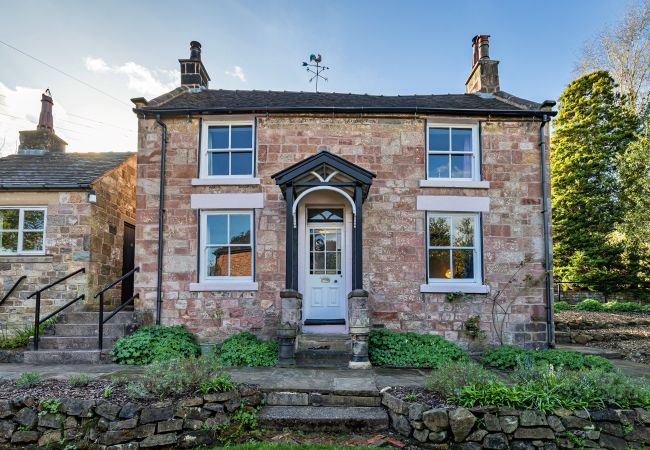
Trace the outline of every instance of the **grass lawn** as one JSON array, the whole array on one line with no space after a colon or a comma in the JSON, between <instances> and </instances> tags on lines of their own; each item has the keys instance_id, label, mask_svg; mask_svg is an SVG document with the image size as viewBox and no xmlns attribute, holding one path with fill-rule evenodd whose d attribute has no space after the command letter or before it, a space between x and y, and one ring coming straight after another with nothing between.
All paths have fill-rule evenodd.
<instances>
[{"instance_id":1,"label":"grass lawn","mask_svg":"<svg viewBox=\"0 0 650 450\"><path fill-rule=\"evenodd\" d=\"M251 443L240 444L227 447L214 447L214 449L221 449L223 448L237 450L293 450L297 449L308 450L344 450L354 448L352 447L339 446L316 444L295 444L279 443L257 442L249 442Z\"/></svg>"}]
</instances>

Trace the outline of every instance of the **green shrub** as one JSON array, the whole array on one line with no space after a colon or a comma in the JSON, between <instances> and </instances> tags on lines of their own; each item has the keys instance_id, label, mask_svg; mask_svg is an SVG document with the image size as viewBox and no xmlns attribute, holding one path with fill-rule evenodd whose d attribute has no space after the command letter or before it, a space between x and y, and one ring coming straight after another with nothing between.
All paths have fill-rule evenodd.
<instances>
[{"instance_id":1,"label":"green shrub","mask_svg":"<svg viewBox=\"0 0 650 450\"><path fill-rule=\"evenodd\" d=\"M575 310L586 311L591 311L595 312L603 310L603 304L597 300L593 299L586 299L579 302L575 305Z\"/></svg>"},{"instance_id":2,"label":"green shrub","mask_svg":"<svg viewBox=\"0 0 650 450\"><path fill-rule=\"evenodd\" d=\"M60 407L62 403L56 399L45 399L40 401L39 405L40 409L39 415L50 414L54 414L58 412Z\"/></svg>"},{"instance_id":3,"label":"green shrub","mask_svg":"<svg viewBox=\"0 0 650 450\"><path fill-rule=\"evenodd\" d=\"M0 337L0 349L13 349L25 347L29 342L30 338L34 335L34 324L29 327L18 329L13 331L13 335L9 336L7 332L3 330L3 334ZM58 317L52 317L41 324L39 328L39 335L41 335L47 326L57 323Z\"/></svg>"},{"instance_id":4,"label":"green shrub","mask_svg":"<svg viewBox=\"0 0 650 450\"><path fill-rule=\"evenodd\" d=\"M72 386L87 386L91 379L88 375L82 374L78 375L74 375L69 377L67 381Z\"/></svg>"},{"instance_id":5,"label":"green shrub","mask_svg":"<svg viewBox=\"0 0 650 450\"><path fill-rule=\"evenodd\" d=\"M550 412L558 408L574 409L613 407L617 408L650 407L650 386L643 380L630 378L617 371L607 372L599 369L593 370L567 371L549 366L542 367L521 367L513 377L514 384L509 385L500 381L490 381L486 383L476 383L463 387L457 395L451 396L451 401L465 407L484 406L506 406Z\"/></svg>"},{"instance_id":6,"label":"green shrub","mask_svg":"<svg viewBox=\"0 0 650 450\"><path fill-rule=\"evenodd\" d=\"M463 360L467 358L466 352L459 346L435 335L412 333L414 332L400 333L381 329L371 330L369 341L369 354L372 364L378 366L398 366L429 367L438 368L446 362Z\"/></svg>"},{"instance_id":7,"label":"green shrub","mask_svg":"<svg viewBox=\"0 0 650 450\"><path fill-rule=\"evenodd\" d=\"M473 384L483 384L496 379L495 375L478 364L469 360L463 360L459 361L448 361L440 365L440 367L429 374L426 381L426 389L445 399L449 398L453 395L457 395L463 387Z\"/></svg>"},{"instance_id":8,"label":"green shrub","mask_svg":"<svg viewBox=\"0 0 650 450\"><path fill-rule=\"evenodd\" d=\"M21 389L26 389L38 385L41 381L41 373L33 371L31 372L26 372L22 373L16 381L16 386Z\"/></svg>"},{"instance_id":9,"label":"green shrub","mask_svg":"<svg viewBox=\"0 0 650 450\"><path fill-rule=\"evenodd\" d=\"M209 357L190 357L190 358L161 361L157 361L148 366L141 377L139 382L144 390L153 396L163 398L170 396L185 394L198 389L200 385L209 379L214 372L220 369L220 365L216 359ZM135 387L133 391L138 391Z\"/></svg>"},{"instance_id":10,"label":"green shrub","mask_svg":"<svg viewBox=\"0 0 650 450\"><path fill-rule=\"evenodd\" d=\"M224 366L238 367L242 366L251 367L255 367L264 366L268 367L277 365L278 349L278 342L273 340L267 342L259 340L255 335L249 332L242 332L228 338L220 345L215 347L215 352Z\"/></svg>"},{"instance_id":11,"label":"green shrub","mask_svg":"<svg viewBox=\"0 0 650 450\"><path fill-rule=\"evenodd\" d=\"M146 326L126 337L119 339L115 344L111 353L112 360L121 364L145 365L157 361L163 361L200 355L200 348L196 341L196 337L182 326Z\"/></svg>"},{"instance_id":12,"label":"green shrub","mask_svg":"<svg viewBox=\"0 0 650 450\"><path fill-rule=\"evenodd\" d=\"M554 302L554 311L558 312L559 311L564 311L571 310L573 309L572 305L565 301L558 301Z\"/></svg>"},{"instance_id":13,"label":"green shrub","mask_svg":"<svg viewBox=\"0 0 650 450\"><path fill-rule=\"evenodd\" d=\"M499 369L513 369L523 364L541 365L546 364L551 364L556 367L563 367L574 370L585 368L597 368L607 370L612 370L612 364L606 359L602 357L584 354L577 352L550 349L542 350L528 350L513 346L501 346L488 351L484 354L483 361L485 365Z\"/></svg>"},{"instance_id":14,"label":"green shrub","mask_svg":"<svg viewBox=\"0 0 650 450\"><path fill-rule=\"evenodd\" d=\"M217 376L201 382L198 389L201 393L205 394L229 391L236 388L238 385L231 380L230 374L224 373Z\"/></svg>"},{"instance_id":15,"label":"green shrub","mask_svg":"<svg viewBox=\"0 0 650 450\"><path fill-rule=\"evenodd\" d=\"M604 311L613 312L643 312L646 305L634 302L626 302L610 301L602 305Z\"/></svg>"}]
</instances>

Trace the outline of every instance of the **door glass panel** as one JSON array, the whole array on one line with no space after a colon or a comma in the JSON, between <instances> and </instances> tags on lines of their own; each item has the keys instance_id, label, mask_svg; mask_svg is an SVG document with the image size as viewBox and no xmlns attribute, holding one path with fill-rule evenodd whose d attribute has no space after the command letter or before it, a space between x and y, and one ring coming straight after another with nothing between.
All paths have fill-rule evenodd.
<instances>
[{"instance_id":1,"label":"door glass panel","mask_svg":"<svg viewBox=\"0 0 650 450\"><path fill-rule=\"evenodd\" d=\"M341 274L341 230L335 229L310 229L309 236L309 254L310 274Z\"/></svg>"},{"instance_id":2,"label":"door glass panel","mask_svg":"<svg viewBox=\"0 0 650 450\"><path fill-rule=\"evenodd\" d=\"M314 255L314 268L313 273L316 274L323 274L325 270L325 256L324 252L315 252Z\"/></svg>"},{"instance_id":3,"label":"door glass panel","mask_svg":"<svg viewBox=\"0 0 650 450\"><path fill-rule=\"evenodd\" d=\"M343 222L343 208L308 208L308 222Z\"/></svg>"}]
</instances>

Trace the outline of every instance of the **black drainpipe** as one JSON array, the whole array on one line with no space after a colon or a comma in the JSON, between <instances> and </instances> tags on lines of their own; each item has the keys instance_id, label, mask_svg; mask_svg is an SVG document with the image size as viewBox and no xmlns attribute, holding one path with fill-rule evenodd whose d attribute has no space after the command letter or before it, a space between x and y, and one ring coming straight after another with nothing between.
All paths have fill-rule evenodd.
<instances>
[{"instance_id":1,"label":"black drainpipe","mask_svg":"<svg viewBox=\"0 0 650 450\"><path fill-rule=\"evenodd\" d=\"M543 208L542 212L543 216L544 248L545 280L546 313L547 335L547 347L554 347L553 310L553 297L552 284L551 261L551 242L549 224L549 209L547 189L546 166L546 143L544 131L545 126L550 120L548 116L544 114L540 127L540 146L541 168L542 186Z\"/></svg>"},{"instance_id":2,"label":"black drainpipe","mask_svg":"<svg viewBox=\"0 0 650 450\"><path fill-rule=\"evenodd\" d=\"M157 278L156 307L156 325L161 325L162 291L162 274L163 254L164 232L164 202L166 155L166 150L167 128L164 122L161 121L160 114L157 114L155 119L162 129L162 141L161 150L160 173L159 200L159 218L158 223L159 227L158 236Z\"/></svg>"}]
</instances>

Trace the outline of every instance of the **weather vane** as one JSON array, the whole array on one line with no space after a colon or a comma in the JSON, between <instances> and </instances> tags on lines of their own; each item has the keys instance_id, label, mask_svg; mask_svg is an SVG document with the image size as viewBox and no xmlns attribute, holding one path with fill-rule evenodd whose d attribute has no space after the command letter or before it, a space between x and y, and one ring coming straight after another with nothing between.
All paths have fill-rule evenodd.
<instances>
[{"instance_id":1,"label":"weather vane","mask_svg":"<svg viewBox=\"0 0 650 450\"><path fill-rule=\"evenodd\" d=\"M323 79L324 81L328 81L328 79L320 74L324 71L329 69L329 67L320 65L322 58L321 54L316 55L311 53L309 63L305 62L302 63L302 66L308 68L306 70L314 75L310 78L309 83L316 79L315 86L318 93L318 84L319 78Z\"/></svg>"}]
</instances>

